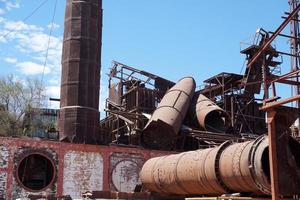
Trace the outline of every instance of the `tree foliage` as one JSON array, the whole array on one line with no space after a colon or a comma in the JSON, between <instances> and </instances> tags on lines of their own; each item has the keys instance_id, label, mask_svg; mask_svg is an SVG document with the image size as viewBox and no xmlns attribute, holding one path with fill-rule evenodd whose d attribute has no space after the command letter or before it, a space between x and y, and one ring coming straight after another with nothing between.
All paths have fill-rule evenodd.
<instances>
[{"instance_id":1,"label":"tree foliage","mask_svg":"<svg viewBox=\"0 0 300 200\"><path fill-rule=\"evenodd\" d=\"M20 136L26 134L26 128L24 125L24 118L25 114L32 113L34 110L34 108L38 108L42 106L45 98L44 92L44 88L41 82L35 79L18 80L14 75L10 75L5 77L0 77L0 135L5 136Z\"/></svg>"}]
</instances>

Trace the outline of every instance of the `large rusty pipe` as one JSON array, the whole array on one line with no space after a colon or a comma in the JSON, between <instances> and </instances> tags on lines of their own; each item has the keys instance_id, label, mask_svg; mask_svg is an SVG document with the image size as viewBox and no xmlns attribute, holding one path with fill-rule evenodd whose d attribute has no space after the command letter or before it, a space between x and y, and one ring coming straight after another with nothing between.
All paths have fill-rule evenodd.
<instances>
[{"instance_id":1,"label":"large rusty pipe","mask_svg":"<svg viewBox=\"0 0 300 200\"><path fill-rule=\"evenodd\" d=\"M268 145L268 141L267 137L261 137L253 141L232 144L227 142L218 147L186 152L178 154L161 157L152 158L145 163L141 171L140 175L142 182L146 188L153 192L173 194L190 195L217 195L234 192L248 192L256 194L270 194L270 185Z\"/></svg>"},{"instance_id":2,"label":"large rusty pipe","mask_svg":"<svg viewBox=\"0 0 300 200\"><path fill-rule=\"evenodd\" d=\"M221 153L219 164L220 162L219 170L222 181L226 186L229 191L244 192L252 192L258 194L264 193L266 194L270 194L270 180L269 165L268 142L268 137L261 137L253 141L249 141L241 143L237 143L229 146Z\"/></svg>"},{"instance_id":3,"label":"large rusty pipe","mask_svg":"<svg viewBox=\"0 0 300 200\"><path fill-rule=\"evenodd\" d=\"M141 172L141 179L144 185L151 191L160 193L179 194L209 194L224 193L225 191L218 182L217 176L215 172L215 162L218 150L218 148L210 148L202 150L185 152L185 153L178 154L160 157L149 159L144 165Z\"/></svg>"},{"instance_id":4,"label":"large rusty pipe","mask_svg":"<svg viewBox=\"0 0 300 200\"><path fill-rule=\"evenodd\" d=\"M145 127L142 134L142 141L143 145L149 147L159 149L168 149L172 144L172 138L175 138L181 127L184 118L186 114L192 98L194 94L195 86L196 85L194 79L191 77L185 77L177 82L173 87L169 89L162 99L158 107L154 112Z\"/></svg>"},{"instance_id":5,"label":"large rusty pipe","mask_svg":"<svg viewBox=\"0 0 300 200\"><path fill-rule=\"evenodd\" d=\"M197 100L196 109L196 114L199 125L203 128L208 131L219 132L223 132L229 127L228 120L228 116L226 112L218 106L215 103L205 96L201 94L200 93Z\"/></svg>"}]
</instances>

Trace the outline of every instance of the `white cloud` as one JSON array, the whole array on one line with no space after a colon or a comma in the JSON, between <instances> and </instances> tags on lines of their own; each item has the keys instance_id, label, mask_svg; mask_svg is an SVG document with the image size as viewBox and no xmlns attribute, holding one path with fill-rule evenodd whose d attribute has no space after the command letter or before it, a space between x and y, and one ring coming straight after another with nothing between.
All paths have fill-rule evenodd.
<instances>
[{"instance_id":1,"label":"white cloud","mask_svg":"<svg viewBox=\"0 0 300 200\"><path fill-rule=\"evenodd\" d=\"M0 0L0 2L4 3L5 7L6 10L9 11L13 9L20 8L20 5L19 0L14 0L16 1L10 0Z\"/></svg>"},{"instance_id":2,"label":"white cloud","mask_svg":"<svg viewBox=\"0 0 300 200\"><path fill-rule=\"evenodd\" d=\"M47 25L47 29L48 27L50 30L51 26L53 29L57 29L61 26L60 25L55 23L51 23Z\"/></svg>"},{"instance_id":3,"label":"white cloud","mask_svg":"<svg viewBox=\"0 0 300 200\"><path fill-rule=\"evenodd\" d=\"M48 100L50 97L55 98L60 98L60 86L47 86L46 89L46 93ZM51 108L53 108L58 109L60 105L60 102L53 101L49 101L48 107Z\"/></svg>"},{"instance_id":4,"label":"white cloud","mask_svg":"<svg viewBox=\"0 0 300 200\"><path fill-rule=\"evenodd\" d=\"M8 57L2 59L6 62L14 64L17 68L20 75L40 75L43 71L44 67L43 64L45 61L49 38L49 28L57 29L61 27L55 23L44 26L41 26L20 21L11 20L1 16L0 13L0 44L5 43L13 47L17 54L25 55L21 57L17 56L17 58ZM54 36L57 32L53 31L53 34L50 38L50 43L48 51L47 62L45 69L44 85L45 85L47 96L52 97L59 98L60 94L60 84L61 64L62 42L63 38L62 35L58 36ZM20 6L20 0L0 0L4 5L2 9L6 12L12 9L19 8ZM59 103L51 102L50 106L57 105L54 107L59 107Z\"/></svg>"},{"instance_id":5,"label":"white cloud","mask_svg":"<svg viewBox=\"0 0 300 200\"><path fill-rule=\"evenodd\" d=\"M4 29L11 31L17 32L18 31L41 31L44 29L35 25L31 25L27 24L22 21L9 21L4 19L2 20L6 23L4 23Z\"/></svg>"},{"instance_id":6,"label":"white cloud","mask_svg":"<svg viewBox=\"0 0 300 200\"><path fill-rule=\"evenodd\" d=\"M47 86L46 88L46 92L47 96L55 98L59 98L60 96L60 86Z\"/></svg>"},{"instance_id":7,"label":"white cloud","mask_svg":"<svg viewBox=\"0 0 300 200\"><path fill-rule=\"evenodd\" d=\"M17 58L13 57L7 57L3 59L5 62L15 64L13 63L17 63L18 59L17 61Z\"/></svg>"},{"instance_id":8,"label":"white cloud","mask_svg":"<svg viewBox=\"0 0 300 200\"><path fill-rule=\"evenodd\" d=\"M48 82L50 85L58 85L60 82L60 77L53 77L49 79Z\"/></svg>"},{"instance_id":9,"label":"white cloud","mask_svg":"<svg viewBox=\"0 0 300 200\"><path fill-rule=\"evenodd\" d=\"M37 74L42 73L43 69L41 65L36 63L44 63L46 58L46 53L49 41L49 37L48 30L36 25L30 24L25 23L21 21L13 21L0 17L0 43L5 43L9 44L15 48L19 53L25 55L32 59L25 62L16 63L16 65L19 69L19 72L26 74L24 75L33 74ZM62 43L62 36L57 37L51 35L50 40L47 59L47 64L45 69L45 73L49 77L54 78L58 81L55 83L53 82L45 85L54 85L56 86L60 84L61 63ZM1 35L6 35L4 34L9 33L5 38L1 37Z\"/></svg>"},{"instance_id":10,"label":"white cloud","mask_svg":"<svg viewBox=\"0 0 300 200\"><path fill-rule=\"evenodd\" d=\"M26 75L33 75L40 74L44 72L46 74L50 73L50 68L46 66L44 70L44 66L30 61L26 61L28 62L21 62L16 64L16 65L19 69L20 71Z\"/></svg>"}]
</instances>

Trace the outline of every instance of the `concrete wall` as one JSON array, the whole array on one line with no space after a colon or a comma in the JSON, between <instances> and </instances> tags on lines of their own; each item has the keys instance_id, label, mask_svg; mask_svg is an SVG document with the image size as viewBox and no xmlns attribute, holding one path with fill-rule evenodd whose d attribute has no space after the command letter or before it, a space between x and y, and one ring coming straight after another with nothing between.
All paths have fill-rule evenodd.
<instances>
[{"instance_id":1,"label":"concrete wall","mask_svg":"<svg viewBox=\"0 0 300 200\"><path fill-rule=\"evenodd\" d=\"M133 191L136 185L141 183L139 177L140 170L144 162L151 157L164 155L168 152L152 151L136 148L113 147L105 146L62 143L44 140L25 139L15 138L1 138L0 143L0 199L11 199L24 198L30 194L37 195L48 195L53 194L58 196L69 195L73 198L81 198L81 194L87 191L110 191L129 192ZM30 153L36 153L34 152L42 153L46 155L54 161L56 171L54 180L52 184L44 190L37 192L29 191L22 186L16 178L16 170L21 158Z\"/></svg>"}]
</instances>

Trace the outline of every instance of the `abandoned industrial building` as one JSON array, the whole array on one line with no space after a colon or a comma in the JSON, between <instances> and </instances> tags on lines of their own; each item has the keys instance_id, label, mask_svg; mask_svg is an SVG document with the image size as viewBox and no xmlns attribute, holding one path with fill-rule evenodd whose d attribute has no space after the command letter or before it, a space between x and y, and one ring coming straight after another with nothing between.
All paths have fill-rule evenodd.
<instances>
[{"instance_id":1,"label":"abandoned industrial building","mask_svg":"<svg viewBox=\"0 0 300 200\"><path fill-rule=\"evenodd\" d=\"M61 66L61 81L60 106L59 110L40 108L36 108L39 112L39 116L26 114L26 118L31 124L45 119L58 122L58 128L52 127L47 131L39 129L31 133L31 137L0 137L0 199L160 199L184 199L189 200L204 199L299 199L300 191L300 142L299 122L300 82L299 78L300 70L299 14L300 4L295 0L288 0L290 10L279 21L282 13L278 13L277 29L268 31L258 27L252 42L248 44L239 52L245 56L245 67L240 75L229 71L221 72L204 80L196 80L190 76L183 77L179 80L170 80L129 64L113 60L108 75L108 96L105 102L105 116L100 119L99 108L100 74L101 67L103 16L102 0L66 0ZM273 42L279 38L288 40L290 51L284 52L278 49ZM284 84L296 91L293 95L281 96L278 84ZM291 67L282 66L282 55L291 60ZM283 29L289 29L290 35L282 33ZM201 81L201 87L195 85ZM295 106L288 105L294 101Z\"/></svg>"}]
</instances>

